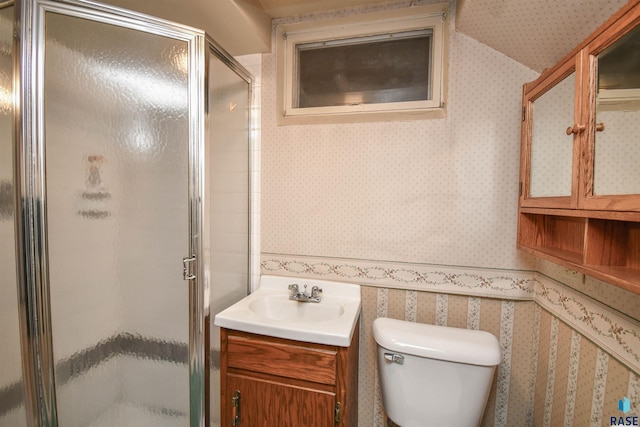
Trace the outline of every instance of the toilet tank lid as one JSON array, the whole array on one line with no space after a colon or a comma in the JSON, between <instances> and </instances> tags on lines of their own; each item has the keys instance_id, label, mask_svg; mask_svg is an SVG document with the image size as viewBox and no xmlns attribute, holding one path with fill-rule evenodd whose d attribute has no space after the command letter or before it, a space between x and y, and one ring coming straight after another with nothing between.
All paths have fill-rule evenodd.
<instances>
[{"instance_id":1,"label":"toilet tank lid","mask_svg":"<svg viewBox=\"0 0 640 427\"><path fill-rule=\"evenodd\" d=\"M388 318L376 318L373 323L373 332L374 338L379 345L389 350L411 355L439 360L484 366L497 366L501 360L500 344L495 336L489 332L424 324Z\"/></svg>"}]
</instances>

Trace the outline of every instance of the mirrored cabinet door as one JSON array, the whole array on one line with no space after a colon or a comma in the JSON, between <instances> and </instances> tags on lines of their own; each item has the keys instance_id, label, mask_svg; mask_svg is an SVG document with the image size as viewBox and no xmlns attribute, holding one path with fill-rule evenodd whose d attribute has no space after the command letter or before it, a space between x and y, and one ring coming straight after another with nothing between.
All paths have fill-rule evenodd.
<instances>
[{"instance_id":1,"label":"mirrored cabinet door","mask_svg":"<svg viewBox=\"0 0 640 427\"><path fill-rule=\"evenodd\" d=\"M573 138L565 133L566 125L574 122L574 113L575 72L573 72L533 102L532 114L531 161L529 197L546 197L571 196L572 182L572 168Z\"/></svg>"},{"instance_id":2,"label":"mirrored cabinet door","mask_svg":"<svg viewBox=\"0 0 640 427\"><path fill-rule=\"evenodd\" d=\"M592 161L592 175L586 183L585 208L598 209L640 210L640 26L635 26L615 41L609 45L597 46L590 56L594 97L594 106L589 135L589 146L587 151Z\"/></svg>"},{"instance_id":3,"label":"mirrored cabinet door","mask_svg":"<svg viewBox=\"0 0 640 427\"><path fill-rule=\"evenodd\" d=\"M525 85L523 109L523 140L522 189L521 206L534 207L576 208L577 203L577 167L580 140L585 128L580 123L580 110L576 106L576 94L580 86L579 72L576 71L576 59L567 62L558 70L546 78L537 81L532 85Z\"/></svg>"}]
</instances>

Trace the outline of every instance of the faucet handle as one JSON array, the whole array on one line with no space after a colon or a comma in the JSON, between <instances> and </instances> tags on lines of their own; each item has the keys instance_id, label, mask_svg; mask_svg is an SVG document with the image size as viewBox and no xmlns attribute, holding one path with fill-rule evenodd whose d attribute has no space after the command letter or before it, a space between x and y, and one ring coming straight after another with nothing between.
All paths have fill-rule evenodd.
<instances>
[{"instance_id":1,"label":"faucet handle","mask_svg":"<svg viewBox=\"0 0 640 427\"><path fill-rule=\"evenodd\" d=\"M318 296L322 295L322 288L320 288L317 286L313 286L311 296L315 298L320 297Z\"/></svg>"},{"instance_id":2,"label":"faucet handle","mask_svg":"<svg viewBox=\"0 0 640 427\"><path fill-rule=\"evenodd\" d=\"M292 294L298 293L299 291L299 289L298 284L291 284L289 285L288 286L289 291L290 290Z\"/></svg>"}]
</instances>

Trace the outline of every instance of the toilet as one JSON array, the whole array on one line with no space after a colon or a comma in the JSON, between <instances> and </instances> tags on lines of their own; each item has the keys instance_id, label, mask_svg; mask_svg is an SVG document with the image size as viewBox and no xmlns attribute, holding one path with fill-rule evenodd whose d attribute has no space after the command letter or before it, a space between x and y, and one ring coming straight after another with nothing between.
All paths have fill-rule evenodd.
<instances>
[{"instance_id":1,"label":"toilet","mask_svg":"<svg viewBox=\"0 0 640 427\"><path fill-rule=\"evenodd\" d=\"M500 345L496 337L489 332L423 324L387 318L376 318L373 323L373 333L377 346L377 363L383 404L386 414L393 423L402 427L475 427L480 424L489 395L495 370L501 359Z\"/></svg>"}]
</instances>

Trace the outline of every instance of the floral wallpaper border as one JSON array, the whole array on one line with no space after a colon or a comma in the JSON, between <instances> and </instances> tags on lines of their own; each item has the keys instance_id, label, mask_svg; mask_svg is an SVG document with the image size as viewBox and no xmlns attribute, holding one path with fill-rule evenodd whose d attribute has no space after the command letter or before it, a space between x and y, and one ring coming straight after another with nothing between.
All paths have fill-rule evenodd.
<instances>
[{"instance_id":1,"label":"floral wallpaper border","mask_svg":"<svg viewBox=\"0 0 640 427\"><path fill-rule=\"evenodd\" d=\"M262 253L261 274L303 277L342 281L372 286L432 292L443 294L462 294L477 297L499 298L506 300L534 300L538 305L559 318L636 372L640 374L640 324L577 292L541 274L525 271L513 271L433 265L369 261L365 260L294 256Z\"/></svg>"},{"instance_id":2,"label":"floral wallpaper border","mask_svg":"<svg viewBox=\"0 0 640 427\"><path fill-rule=\"evenodd\" d=\"M540 306L550 312L594 342L607 352L611 354L634 371L640 374L640 324L631 319L612 311L603 305L544 276L535 273L534 278L536 283L534 299Z\"/></svg>"},{"instance_id":3,"label":"floral wallpaper border","mask_svg":"<svg viewBox=\"0 0 640 427\"><path fill-rule=\"evenodd\" d=\"M534 288L533 273L529 272L444 266L434 265L367 261L363 260L303 257L269 254L262 254L261 269L263 274L267 274L315 277L325 280L335 280L360 283L369 285L403 289L509 299L528 300L532 299Z\"/></svg>"}]
</instances>

